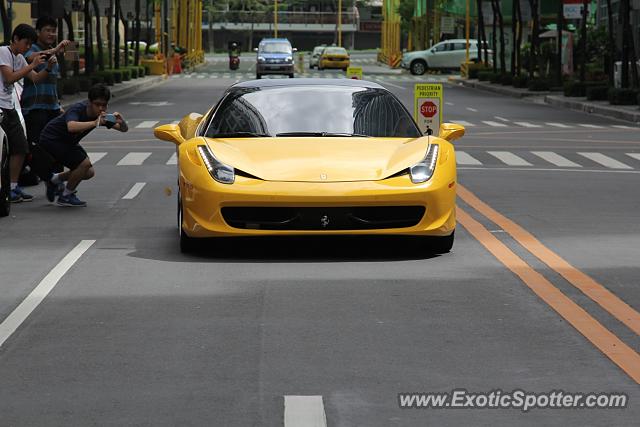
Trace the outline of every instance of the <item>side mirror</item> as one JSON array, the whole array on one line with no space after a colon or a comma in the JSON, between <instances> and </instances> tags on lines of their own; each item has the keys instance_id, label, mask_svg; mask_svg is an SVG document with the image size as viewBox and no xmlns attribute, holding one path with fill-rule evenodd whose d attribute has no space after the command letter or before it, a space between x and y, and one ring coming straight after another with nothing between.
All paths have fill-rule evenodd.
<instances>
[{"instance_id":1,"label":"side mirror","mask_svg":"<svg viewBox=\"0 0 640 427\"><path fill-rule=\"evenodd\" d=\"M453 123L441 123L439 131L439 137L448 141L451 142L464 136L465 132L465 128L461 125Z\"/></svg>"},{"instance_id":2,"label":"side mirror","mask_svg":"<svg viewBox=\"0 0 640 427\"><path fill-rule=\"evenodd\" d=\"M179 126L174 124L166 124L154 128L154 136L159 139L166 141L172 142L177 145L179 145L185 141L181 134Z\"/></svg>"}]
</instances>

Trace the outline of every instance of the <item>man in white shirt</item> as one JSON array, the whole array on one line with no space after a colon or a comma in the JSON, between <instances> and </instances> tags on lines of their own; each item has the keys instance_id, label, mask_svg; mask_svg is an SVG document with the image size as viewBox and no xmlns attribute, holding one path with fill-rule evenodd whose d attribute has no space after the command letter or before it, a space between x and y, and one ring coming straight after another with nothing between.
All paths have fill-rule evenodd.
<instances>
[{"instance_id":1,"label":"man in white shirt","mask_svg":"<svg viewBox=\"0 0 640 427\"><path fill-rule=\"evenodd\" d=\"M19 175L28 149L27 140L17 112L13 97L14 83L27 76L34 82L38 82L46 77L55 62L54 55L50 56L46 67L38 73L32 70L46 61L45 55L32 56L32 64L28 64L23 55L30 49L32 44L37 38L37 34L34 28L26 24L19 24L13 31L10 45L0 47L0 106L3 116L1 125L8 139L10 159L10 178L11 184L10 201L14 203L33 200L33 196L26 193L18 186Z\"/></svg>"}]
</instances>

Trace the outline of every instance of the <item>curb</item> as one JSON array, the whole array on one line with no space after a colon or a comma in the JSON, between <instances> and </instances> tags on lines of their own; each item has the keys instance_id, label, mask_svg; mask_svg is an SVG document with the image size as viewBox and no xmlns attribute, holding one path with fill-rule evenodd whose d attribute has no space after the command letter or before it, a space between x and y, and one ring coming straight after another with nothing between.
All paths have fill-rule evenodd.
<instances>
[{"instance_id":1,"label":"curb","mask_svg":"<svg viewBox=\"0 0 640 427\"><path fill-rule=\"evenodd\" d=\"M542 97L543 102L550 105L587 113L599 115L640 124L640 110L633 106L629 108L619 107L612 106L604 101L600 104L595 102L582 101L565 97L562 95L554 95L553 92L546 91L542 92L532 92L525 89L518 89L507 87L499 86L489 83L479 82L475 80L468 80L452 76L448 80L452 83L481 90L513 97L520 98Z\"/></svg>"},{"instance_id":2,"label":"curb","mask_svg":"<svg viewBox=\"0 0 640 427\"><path fill-rule=\"evenodd\" d=\"M111 92L112 99L120 100L133 95L150 88L168 81L167 77L163 75L154 75L119 83L109 88ZM69 106L87 99L87 95L85 91L83 93L70 96L68 95L64 96L61 103L63 108L66 110Z\"/></svg>"}]
</instances>

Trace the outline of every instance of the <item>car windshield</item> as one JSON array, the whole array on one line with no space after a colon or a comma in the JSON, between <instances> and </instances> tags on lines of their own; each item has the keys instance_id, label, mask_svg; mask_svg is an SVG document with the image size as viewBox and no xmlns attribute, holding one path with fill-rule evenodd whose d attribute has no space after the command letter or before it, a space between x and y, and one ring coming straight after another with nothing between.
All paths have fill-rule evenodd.
<instances>
[{"instance_id":1,"label":"car windshield","mask_svg":"<svg viewBox=\"0 0 640 427\"><path fill-rule=\"evenodd\" d=\"M346 55L347 53L347 51L343 48L328 48L323 52L326 54L339 54Z\"/></svg>"},{"instance_id":2,"label":"car windshield","mask_svg":"<svg viewBox=\"0 0 640 427\"><path fill-rule=\"evenodd\" d=\"M313 54L318 54L322 52L325 48L326 47L316 47L315 49L314 47Z\"/></svg>"},{"instance_id":3,"label":"car windshield","mask_svg":"<svg viewBox=\"0 0 640 427\"><path fill-rule=\"evenodd\" d=\"M264 43L260 45L260 51L263 53L292 53L292 48L288 43L282 42L271 42L269 43Z\"/></svg>"},{"instance_id":4,"label":"car windshield","mask_svg":"<svg viewBox=\"0 0 640 427\"><path fill-rule=\"evenodd\" d=\"M233 90L221 102L209 123L204 136L209 137L292 136L353 136L414 138L422 136L409 113L396 98L385 89L348 86L314 85L256 88L244 88Z\"/></svg>"}]
</instances>

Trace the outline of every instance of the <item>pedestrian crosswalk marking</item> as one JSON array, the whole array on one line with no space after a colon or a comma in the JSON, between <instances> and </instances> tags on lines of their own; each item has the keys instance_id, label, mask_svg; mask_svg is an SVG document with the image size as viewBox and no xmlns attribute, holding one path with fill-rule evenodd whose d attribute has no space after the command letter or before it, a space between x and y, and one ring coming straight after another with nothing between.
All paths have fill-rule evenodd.
<instances>
[{"instance_id":1,"label":"pedestrian crosswalk marking","mask_svg":"<svg viewBox=\"0 0 640 427\"><path fill-rule=\"evenodd\" d=\"M493 121L481 121L484 123L490 126L495 127L507 127L507 125L505 124Z\"/></svg>"},{"instance_id":2,"label":"pedestrian crosswalk marking","mask_svg":"<svg viewBox=\"0 0 640 427\"><path fill-rule=\"evenodd\" d=\"M520 157L510 152L502 151L488 151L489 154L497 158L504 163L510 166L531 166L533 165Z\"/></svg>"},{"instance_id":3,"label":"pedestrian crosswalk marking","mask_svg":"<svg viewBox=\"0 0 640 427\"><path fill-rule=\"evenodd\" d=\"M547 122L544 124L551 126L561 128L571 128L573 127L565 124L559 123Z\"/></svg>"},{"instance_id":4,"label":"pedestrian crosswalk marking","mask_svg":"<svg viewBox=\"0 0 640 427\"><path fill-rule=\"evenodd\" d=\"M543 126L535 124L534 124L527 122L521 122L517 121L519 122L513 122L516 124L523 127L530 128L539 128Z\"/></svg>"},{"instance_id":5,"label":"pedestrian crosswalk marking","mask_svg":"<svg viewBox=\"0 0 640 427\"><path fill-rule=\"evenodd\" d=\"M597 129L603 129L604 127L602 126L590 124L578 124L578 126L586 128Z\"/></svg>"},{"instance_id":6,"label":"pedestrian crosswalk marking","mask_svg":"<svg viewBox=\"0 0 640 427\"><path fill-rule=\"evenodd\" d=\"M473 112L477 112L478 110L474 108L468 107L466 107L467 110Z\"/></svg>"},{"instance_id":7,"label":"pedestrian crosswalk marking","mask_svg":"<svg viewBox=\"0 0 640 427\"><path fill-rule=\"evenodd\" d=\"M463 151L456 151L456 163L460 165L482 165L482 163L478 160L467 153Z\"/></svg>"},{"instance_id":8,"label":"pedestrian crosswalk marking","mask_svg":"<svg viewBox=\"0 0 640 427\"><path fill-rule=\"evenodd\" d=\"M137 182L139 183L134 184L132 188L130 189L128 193L123 196L122 199L129 200L134 199L140 192L143 189L146 184L145 182Z\"/></svg>"},{"instance_id":9,"label":"pedestrian crosswalk marking","mask_svg":"<svg viewBox=\"0 0 640 427\"><path fill-rule=\"evenodd\" d=\"M148 152L130 152L121 159L117 164L117 166L131 166L140 165L152 154Z\"/></svg>"},{"instance_id":10,"label":"pedestrian crosswalk marking","mask_svg":"<svg viewBox=\"0 0 640 427\"><path fill-rule=\"evenodd\" d=\"M474 127L475 125L469 122L462 120L451 120L451 122L459 124L466 127Z\"/></svg>"},{"instance_id":11,"label":"pedestrian crosswalk marking","mask_svg":"<svg viewBox=\"0 0 640 427\"><path fill-rule=\"evenodd\" d=\"M636 129L638 128L630 127L632 126L621 125L612 125L612 127L620 129Z\"/></svg>"},{"instance_id":12,"label":"pedestrian crosswalk marking","mask_svg":"<svg viewBox=\"0 0 640 427\"><path fill-rule=\"evenodd\" d=\"M89 159L92 164L96 164L99 160L106 156L108 154L105 152L88 152L87 154L89 157Z\"/></svg>"},{"instance_id":13,"label":"pedestrian crosswalk marking","mask_svg":"<svg viewBox=\"0 0 640 427\"><path fill-rule=\"evenodd\" d=\"M178 154L174 153L172 155L166 163L168 165L173 165L177 164L177 155Z\"/></svg>"},{"instance_id":14,"label":"pedestrian crosswalk marking","mask_svg":"<svg viewBox=\"0 0 640 427\"><path fill-rule=\"evenodd\" d=\"M640 160L640 153L627 153L625 154L637 160Z\"/></svg>"},{"instance_id":15,"label":"pedestrian crosswalk marking","mask_svg":"<svg viewBox=\"0 0 640 427\"><path fill-rule=\"evenodd\" d=\"M562 156L561 156L554 152L540 151L532 151L531 153L539 157L548 162L560 167L582 167L582 166Z\"/></svg>"},{"instance_id":16,"label":"pedestrian crosswalk marking","mask_svg":"<svg viewBox=\"0 0 640 427\"><path fill-rule=\"evenodd\" d=\"M157 121L144 121L142 122L136 126L134 127L139 128L152 128L158 123L160 123Z\"/></svg>"},{"instance_id":17,"label":"pedestrian crosswalk marking","mask_svg":"<svg viewBox=\"0 0 640 427\"><path fill-rule=\"evenodd\" d=\"M604 166L609 168L616 169L634 169L628 165L610 157L600 153L594 152L578 152L578 154Z\"/></svg>"},{"instance_id":18,"label":"pedestrian crosswalk marking","mask_svg":"<svg viewBox=\"0 0 640 427\"><path fill-rule=\"evenodd\" d=\"M507 119L499 116L494 116L495 119L505 122L508 122L511 121Z\"/></svg>"}]
</instances>

